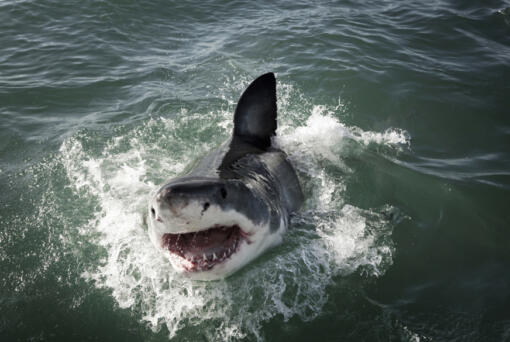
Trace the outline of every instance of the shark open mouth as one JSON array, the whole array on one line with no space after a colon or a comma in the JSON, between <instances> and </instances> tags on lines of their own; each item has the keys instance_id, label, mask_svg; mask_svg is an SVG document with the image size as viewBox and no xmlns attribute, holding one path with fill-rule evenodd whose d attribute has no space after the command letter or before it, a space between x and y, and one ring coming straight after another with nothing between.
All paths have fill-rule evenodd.
<instances>
[{"instance_id":1,"label":"shark open mouth","mask_svg":"<svg viewBox=\"0 0 510 342\"><path fill-rule=\"evenodd\" d=\"M205 230L194 232L178 234L173 234L167 233L162 235L162 245L173 254L183 259L182 265L188 271L192 272L209 270L217 264L222 263L233 255L239 248L243 240L247 240L248 244L247 234L237 225L229 226L216 225L211 228Z\"/></svg>"}]
</instances>

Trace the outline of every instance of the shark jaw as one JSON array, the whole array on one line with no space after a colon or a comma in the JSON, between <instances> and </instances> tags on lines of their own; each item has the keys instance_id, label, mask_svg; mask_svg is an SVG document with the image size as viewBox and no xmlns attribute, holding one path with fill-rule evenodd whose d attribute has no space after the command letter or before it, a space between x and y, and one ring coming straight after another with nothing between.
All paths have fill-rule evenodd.
<instances>
[{"instance_id":1,"label":"shark jaw","mask_svg":"<svg viewBox=\"0 0 510 342\"><path fill-rule=\"evenodd\" d=\"M221 264L239 250L243 242L250 244L249 235L241 230L238 225L228 226L217 225L205 230L194 232L177 234L165 233L162 237L162 248L167 249L173 258L173 263L180 263L180 267L184 268L188 272L197 272L210 270L218 264Z\"/></svg>"},{"instance_id":2,"label":"shark jaw","mask_svg":"<svg viewBox=\"0 0 510 342\"><path fill-rule=\"evenodd\" d=\"M212 204L205 213L197 214L198 204L192 202L177 212L170 211L156 202L152 202L149 206L149 236L154 245L158 247L169 260L172 266L177 273L185 277L197 280L214 280L226 278L256 258L270 247L281 243L283 234L286 229L285 221L281 219L280 226L275 230L270 229L269 221L254 223L243 214L234 210L224 210ZM156 214L152 214L155 207Z\"/></svg>"}]
</instances>

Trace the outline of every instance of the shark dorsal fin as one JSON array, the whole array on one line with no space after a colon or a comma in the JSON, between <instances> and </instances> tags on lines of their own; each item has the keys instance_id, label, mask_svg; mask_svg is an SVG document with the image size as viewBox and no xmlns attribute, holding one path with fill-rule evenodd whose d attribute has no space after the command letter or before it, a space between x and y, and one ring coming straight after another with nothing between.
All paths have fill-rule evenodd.
<instances>
[{"instance_id":1,"label":"shark dorsal fin","mask_svg":"<svg viewBox=\"0 0 510 342\"><path fill-rule=\"evenodd\" d=\"M253 81L244 92L241 96L236 107L234 118L234 136L254 145L261 148L268 148L271 144L271 136L274 136L277 127L276 82L275 77L273 73L266 73Z\"/></svg>"}]
</instances>

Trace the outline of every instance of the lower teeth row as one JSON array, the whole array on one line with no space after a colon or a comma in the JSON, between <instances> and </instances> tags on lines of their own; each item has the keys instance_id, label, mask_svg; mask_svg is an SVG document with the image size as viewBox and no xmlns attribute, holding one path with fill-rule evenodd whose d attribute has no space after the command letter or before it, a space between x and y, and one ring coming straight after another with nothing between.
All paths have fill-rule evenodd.
<instances>
[{"instance_id":1,"label":"lower teeth row","mask_svg":"<svg viewBox=\"0 0 510 342\"><path fill-rule=\"evenodd\" d=\"M212 258L211 256L207 256L204 254L202 254L202 258L201 259L197 259L197 258L192 256L186 257L184 258L188 261L193 263L209 261L214 261L218 260L219 261L223 261L227 256L231 254L232 250L233 249L228 249L228 251L225 251L222 256L218 257L215 252L212 254Z\"/></svg>"}]
</instances>

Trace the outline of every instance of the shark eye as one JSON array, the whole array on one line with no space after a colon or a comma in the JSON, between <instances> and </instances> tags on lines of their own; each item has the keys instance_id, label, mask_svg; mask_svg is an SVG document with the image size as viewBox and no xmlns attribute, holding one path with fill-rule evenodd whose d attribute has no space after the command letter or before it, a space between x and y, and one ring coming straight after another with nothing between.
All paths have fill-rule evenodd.
<instances>
[{"instance_id":1,"label":"shark eye","mask_svg":"<svg viewBox=\"0 0 510 342\"><path fill-rule=\"evenodd\" d=\"M205 211L209 208L210 204L209 202L205 202L203 206L203 211Z\"/></svg>"},{"instance_id":2,"label":"shark eye","mask_svg":"<svg viewBox=\"0 0 510 342\"><path fill-rule=\"evenodd\" d=\"M154 218L156 213L154 208L152 206L151 209L151 213L153 218Z\"/></svg>"},{"instance_id":3,"label":"shark eye","mask_svg":"<svg viewBox=\"0 0 510 342\"><path fill-rule=\"evenodd\" d=\"M221 188L220 191L222 197L224 200L227 196L227 192L225 188Z\"/></svg>"}]
</instances>

